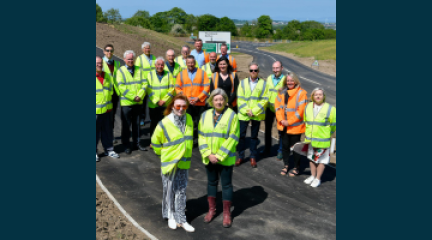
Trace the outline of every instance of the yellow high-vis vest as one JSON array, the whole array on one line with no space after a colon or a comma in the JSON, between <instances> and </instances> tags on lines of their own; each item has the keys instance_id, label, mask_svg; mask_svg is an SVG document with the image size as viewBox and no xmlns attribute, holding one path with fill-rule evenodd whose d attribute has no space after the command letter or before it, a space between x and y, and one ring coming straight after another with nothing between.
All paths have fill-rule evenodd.
<instances>
[{"instance_id":1,"label":"yellow high-vis vest","mask_svg":"<svg viewBox=\"0 0 432 240\"><path fill-rule=\"evenodd\" d=\"M147 75L147 74L156 69L155 65L156 63L156 57L153 55L149 55L152 61L151 65L150 63L147 59L147 55L143 54L139 56L135 62L135 66L141 67L142 71L144 71L146 77Z\"/></svg>"},{"instance_id":2,"label":"yellow high-vis vest","mask_svg":"<svg viewBox=\"0 0 432 240\"><path fill-rule=\"evenodd\" d=\"M278 91L282 88L283 88L284 82L286 82L286 76L284 76L276 86L274 86L273 79L274 73L267 78L267 86L269 90L269 106L271 111L275 113L275 101L278 95Z\"/></svg>"},{"instance_id":3,"label":"yellow high-vis vest","mask_svg":"<svg viewBox=\"0 0 432 240\"><path fill-rule=\"evenodd\" d=\"M263 79L258 79L258 82L253 92L251 90L248 77L240 82L237 93L238 101L239 121L248 121L252 120L261 121L265 119L266 108L268 104L269 100L268 95L269 97L269 90L266 83ZM254 117L249 117L248 113L251 108Z\"/></svg>"},{"instance_id":4,"label":"yellow high-vis vest","mask_svg":"<svg viewBox=\"0 0 432 240\"><path fill-rule=\"evenodd\" d=\"M169 72L174 76L172 77L177 78L178 74L183 70L181 66L176 62L174 62L174 68L173 72L170 72L170 71L168 67L166 62L165 65L164 70Z\"/></svg>"},{"instance_id":5,"label":"yellow high-vis vest","mask_svg":"<svg viewBox=\"0 0 432 240\"><path fill-rule=\"evenodd\" d=\"M168 106L176 94L175 87L175 81L172 74L168 71L164 71L163 79L160 82L156 71L151 71L147 77L148 85L147 90L147 94L150 100L147 107L152 108L160 107L158 105L159 100L165 101L165 107Z\"/></svg>"},{"instance_id":6,"label":"yellow high-vis vest","mask_svg":"<svg viewBox=\"0 0 432 240\"><path fill-rule=\"evenodd\" d=\"M210 81L210 83L215 79L212 79L213 72L212 72L210 64L212 63L208 63L201 67L201 68L207 75Z\"/></svg>"},{"instance_id":7,"label":"yellow high-vis vest","mask_svg":"<svg viewBox=\"0 0 432 240\"><path fill-rule=\"evenodd\" d=\"M183 58L181 55L179 56L176 58L175 57L175 62L177 62L180 66L182 68L181 71L185 70L186 68L187 70L186 59L183 59ZM196 62L196 67L198 70L199 66L199 65L197 61Z\"/></svg>"},{"instance_id":8,"label":"yellow high-vis vest","mask_svg":"<svg viewBox=\"0 0 432 240\"><path fill-rule=\"evenodd\" d=\"M96 76L96 114L99 115L103 114L112 109L113 106L111 101L113 92L113 86L112 82L113 82L112 78L110 74L105 73L104 82L103 86Z\"/></svg>"},{"instance_id":9,"label":"yellow high-vis vest","mask_svg":"<svg viewBox=\"0 0 432 240\"><path fill-rule=\"evenodd\" d=\"M325 102L320 111L315 118L313 109L314 103L312 102L307 105L305 110L304 119L306 123L306 136L305 143L311 143L313 148L329 148L331 145L331 138L332 134L336 131L336 108Z\"/></svg>"},{"instance_id":10,"label":"yellow high-vis vest","mask_svg":"<svg viewBox=\"0 0 432 240\"><path fill-rule=\"evenodd\" d=\"M114 61L114 67L113 74L111 74L110 70L107 63L104 60L103 63L103 71L107 73L112 76L114 87L114 89L119 97L120 93L117 86L116 81L116 74L119 68L121 67L120 62L116 61Z\"/></svg>"},{"instance_id":11,"label":"yellow high-vis vest","mask_svg":"<svg viewBox=\"0 0 432 240\"><path fill-rule=\"evenodd\" d=\"M161 163L162 173L165 175L172 172L176 167L180 169L189 169L191 164L192 151L193 147L193 122L192 117L188 114L186 114L186 122L185 133L183 134L177 126L172 121L169 117L165 117L158 125L155 130L151 140L153 149L157 155L161 156Z\"/></svg>"},{"instance_id":12,"label":"yellow high-vis vest","mask_svg":"<svg viewBox=\"0 0 432 240\"><path fill-rule=\"evenodd\" d=\"M124 65L118 70L117 75L117 86L119 90L120 94L119 94L121 106L126 106L141 105L143 104L143 100L145 96L148 83L145 77L144 73L140 67L135 66L134 76L133 77ZM141 102L135 102L134 100L137 96L141 98Z\"/></svg>"},{"instance_id":13,"label":"yellow high-vis vest","mask_svg":"<svg viewBox=\"0 0 432 240\"><path fill-rule=\"evenodd\" d=\"M213 115L215 110L213 109L208 110L202 114L199 124L199 149L203 158L203 163L207 166L210 162L209 157L212 153L219 160L219 164L225 166L234 166L236 159L236 149L239 142L240 132L240 124L237 116L234 111L227 107L221 118L215 128Z\"/></svg>"}]
</instances>

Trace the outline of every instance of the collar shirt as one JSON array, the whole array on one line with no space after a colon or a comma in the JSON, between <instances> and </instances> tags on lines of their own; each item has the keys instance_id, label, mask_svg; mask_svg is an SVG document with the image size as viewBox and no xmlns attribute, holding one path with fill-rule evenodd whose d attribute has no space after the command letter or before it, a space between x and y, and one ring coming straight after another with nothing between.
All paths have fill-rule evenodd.
<instances>
[{"instance_id":1,"label":"collar shirt","mask_svg":"<svg viewBox=\"0 0 432 240\"><path fill-rule=\"evenodd\" d=\"M280 81L281 81L284 76L282 73L281 75L278 79L273 73L272 77L273 83L275 88L277 85Z\"/></svg>"},{"instance_id":2,"label":"collar shirt","mask_svg":"<svg viewBox=\"0 0 432 240\"><path fill-rule=\"evenodd\" d=\"M200 68L205 65L205 56L204 51L201 51L199 54L196 49L192 51L191 54L192 55L194 56L196 60L199 65L199 69Z\"/></svg>"},{"instance_id":3,"label":"collar shirt","mask_svg":"<svg viewBox=\"0 0 432 240\"><path fill-rule=\"evenodd\" d=\"M258 83L259 79L258 77L254 82L250 77L249 79L250 86L251 88L251 92L253 92Z\"/></svg>"},{"instance_id":4,"label":"collar shirt","mask_svg":"<svg viewBox=\"0 0 432 240\"><path fill-rule=\"evenodd\" d=\"M216 72L215 71L216 63L214 64L210 63L209 65L210 65L212 73Z\"/></svg>"},{"instance_id":5,"label":"collar shirt","mask_svg":"<svg viewBox=\"0 0 432 240\"><path fill-rule=\"evenodd\" d=\"M190 72L188 68L187 72L188 70L188 75L192 82L193 82L194 79L196 75L197 71L196 67L194 70L195 71Z\"/></svg>"},{"instance_id":6,"label":"collar shirt","mask_svg":"<svg viewBox=\"0 0 432 240\"><path fill-rule=\"evenodd\" d=\"M110 65L114 65L114 61L112 58L111 60L109 59L105 56L103 59L106 63Z\"/></svg>"},{"instance_id":7,"label":"collar shirt","mask_svg":"<svg viewBox=\"0 0 432 240\"><path fill-rule=\"evenodd\" d=\"M151 67L152 63L152 59L153 57L150 53L150 57L148 57L148 56L144 54L144 55L148 61Z\"/></svg>"},{"instance_id":8,"label":"collar shirt","mask_svg":"<svg viewBox=\"0 0 432 240\"><path fill-rule=\"evenodd\" d=\"M225 57L226 58L229 59L229 54L225 55L225 56L224 55L220 55L219 59L220 58ZM231 64L232 64L232 63L231 62Z\"/></svg>"},{"instance_id":9,"label":"collar shirt","mask_svg":"<svg viewBox=\"0 0 432 240\"><path fill-rule=\"evenodd\" d=\"M134 76L135 66L131 67L130 67L126 65L127 70L131 73L132 77Z\"/></svg>"}]
</instances>

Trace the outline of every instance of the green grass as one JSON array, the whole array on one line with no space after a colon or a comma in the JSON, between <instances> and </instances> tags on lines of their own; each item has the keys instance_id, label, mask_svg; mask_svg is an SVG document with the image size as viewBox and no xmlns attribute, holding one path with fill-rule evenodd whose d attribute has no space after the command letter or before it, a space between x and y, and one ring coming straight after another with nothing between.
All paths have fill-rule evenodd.
<instances>
[{"instance_id":1,"label":"green grass","mask_svg":"<svg viewBox=\"0 0 432 240\"><path fill-rule=\"evenodd\" d=\"M290 53L300 57L313 57L317 60L336 60L336 39L332 40L327 40L308 42L300 42L284 43L276 44L270 47L260 48L261 49L271 51L276 51Z\"/></svg>"}]
</instances>

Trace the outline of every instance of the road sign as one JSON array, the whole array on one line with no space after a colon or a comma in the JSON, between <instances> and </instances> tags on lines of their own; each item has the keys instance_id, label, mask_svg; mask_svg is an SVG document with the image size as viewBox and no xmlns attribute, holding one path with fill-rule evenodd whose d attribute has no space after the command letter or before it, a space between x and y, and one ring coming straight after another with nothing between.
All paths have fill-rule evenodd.
<instances>
[{"instance_id":1,"label":"road sign","mask_svg":"<svg viewBox=\"0 0 432 240\"><path fill-rule=\"evenodd\" d=\"M319 67L319 64L317 59L312 65L312 66L316 66Z\"/></svg>"},{"instance_id":2,"label":"road sign","mask_svg":"<svg viewBox=\"0 0 432 240\"><path fill-rule=\"evenodd\" d=\"M212 50L217 53L220 53L220 45L225 42L228 46L228 53L231 53L230 49L231 41L231 32L227 32L209 31L200 31L199 34L199 38L203 40L203 45L209 44L215 44L213 45L208 45L209 50L205 50L208 51L212 51ZM203 49L207 49L204 46L203 47Z\"/></svg>"}]
</instances>

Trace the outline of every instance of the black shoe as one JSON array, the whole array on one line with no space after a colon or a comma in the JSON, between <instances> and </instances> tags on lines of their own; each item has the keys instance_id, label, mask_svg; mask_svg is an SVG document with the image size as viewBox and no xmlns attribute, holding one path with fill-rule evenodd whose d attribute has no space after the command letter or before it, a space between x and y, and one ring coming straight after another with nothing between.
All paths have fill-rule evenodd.
<instances>
[{"instance_id":1,"label":"black shoe","mask_svg":"<svg viewBox=\"0 0 432 240\"><path fill-rule=\"evenodd\" d=\"M128 156L129 155L132 153L132 150L129 148L126 148L125 152Z\"/></svg>"},{"instance_id":2,"label":"black shoe","mask_svg":"<svg viewBox=\"0 0 432 240\"><path fill-rule=\"evenodd\" d=\"M139 144L137 145L137 149L139 149L141 151L148 151L148 149L147 148L142 146Z\"/></svg>"}]
</instances>

